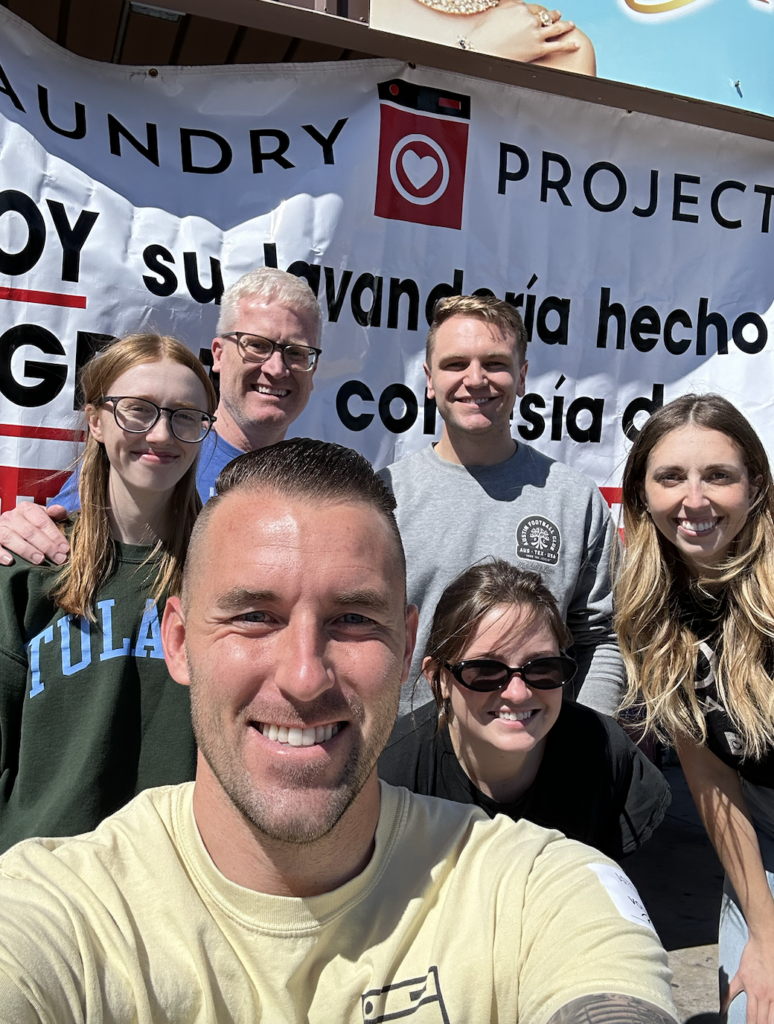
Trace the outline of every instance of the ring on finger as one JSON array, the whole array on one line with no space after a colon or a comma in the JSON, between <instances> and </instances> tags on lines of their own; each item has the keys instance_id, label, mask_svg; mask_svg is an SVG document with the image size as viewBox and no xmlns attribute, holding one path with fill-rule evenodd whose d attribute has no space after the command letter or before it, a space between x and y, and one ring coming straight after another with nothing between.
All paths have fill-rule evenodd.
<instances>
[{"instance_id":1,"label":"ring on finger","mask_svg":"<svg viewBox=\"0 0 774 1024\"><path fill-rule=\"evenodd\" d=\"M542 9L537 12L537 17L539 22L542 27L550 27L553 23L551 16L546 9Z\"/></svg>"}]
</instances>

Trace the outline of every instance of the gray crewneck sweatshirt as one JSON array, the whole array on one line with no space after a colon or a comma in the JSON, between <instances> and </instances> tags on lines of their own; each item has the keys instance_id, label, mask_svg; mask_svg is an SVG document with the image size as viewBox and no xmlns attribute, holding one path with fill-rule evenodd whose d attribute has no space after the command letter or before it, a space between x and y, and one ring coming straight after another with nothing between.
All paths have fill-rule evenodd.
<instances>
[{"instance_id":1,"label":"gray crewneck sweatshirt","mask_svg":"<svg viewBox=\"0 0 774 1024\"><path fill-rule=\"evenodd\" d=\"M539 572L555 597L574 638L579 671L574 690L583 682L579 701L605 714L613 714L620 700L626 675L612 628L611 553L617 536L609 511L596 485L589 478L520 442L511 459L493 466L467 467L445 461L430 446L387 467L380 474L396 496L398 523L406 551L408 578L408 600L420 607L419 633L410 678L401 695L400 714L433 698L421 672L422 659L435 607L445 587L468 566L490 556L500 557L526 569Z\"/></svg>"}]
</instances>

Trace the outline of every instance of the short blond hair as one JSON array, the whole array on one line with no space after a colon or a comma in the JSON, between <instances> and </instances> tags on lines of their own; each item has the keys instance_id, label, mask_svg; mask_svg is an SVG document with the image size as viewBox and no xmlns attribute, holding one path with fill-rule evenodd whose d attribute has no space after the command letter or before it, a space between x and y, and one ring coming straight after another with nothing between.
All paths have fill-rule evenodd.
<instances>
[{"instance_id":1,"label":"short blond hair","mask_svg":"<svg viewBox=\"0 0 774 1024\"><path fill-rule=\"evenodd\" d=\"M526 361L527 336L520 313L509 303L492 296L469 295L471 296L452 296L439 300L434 307L433 318L427 337L426 348L426 363L430 366L436 335L441 325L455 316L467 317L492 323L500 329L503 334L512 336L520 365Z\"/></svg>"},{"instance_id":2,"label":"short blond hair","mask_svg":"<svg viewBox=\"0 0 774 1024\"><path fill-rule=\"evenodd\" d=\"M287 307L307 318L313 327L315 344L319 344L322 331L322 312L314 293L306 281L278 268L258 267L243 275L222 294L217 330L219 336L236 328L241 300L250 299L263 304L276 303Z\"/></svg>"}]
</instances>

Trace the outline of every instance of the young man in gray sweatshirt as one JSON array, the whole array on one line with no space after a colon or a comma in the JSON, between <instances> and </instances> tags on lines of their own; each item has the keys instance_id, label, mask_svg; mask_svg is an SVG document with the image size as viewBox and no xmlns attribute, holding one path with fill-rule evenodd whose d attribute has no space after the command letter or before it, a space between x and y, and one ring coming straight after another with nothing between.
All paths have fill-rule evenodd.
<instances>
[{"instance_id":1,"label":"young man in gray sweatshirt","mask_svg":"<svg viewBox=\"0 0 774 1024\"><path fill-rule=\"evenodd\" d=\"M408 562L408 600L420 606L420 623L411 675L401 697L401 714L432 699L429 687L421 674L422 658L436 605L445 587L469 565L493 555L542 574L574 636L579 672L573 686L581 702L610 715L615 711L624 682L624 668L612 628L611 552L617 536L606 504L593 481L512 437L510 418L516 399L524 395L527 369L525 331L518 311L494 297L458 296L439 301L428 336L425 367L429 396L435 399L443 424L442 440L389 466L381 473L397 498L397 517Z\"/></svg>"}]
</instances>

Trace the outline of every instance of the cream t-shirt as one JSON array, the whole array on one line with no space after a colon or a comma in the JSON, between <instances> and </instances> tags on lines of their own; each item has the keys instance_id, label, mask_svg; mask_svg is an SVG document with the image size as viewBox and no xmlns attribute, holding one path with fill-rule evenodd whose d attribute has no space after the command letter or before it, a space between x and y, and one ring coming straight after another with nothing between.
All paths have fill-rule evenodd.
<instances>
[{"instance_id":1,"label":"cream t-shirt","mask_svg":"<svg viewBox=\"0 0 774 1024\"><path fill-rule=\"evenodd\" d=\"M373 858L361 874L333 892L310 898L279 897L248 890L229 881L215 868L199 836L192 809L193 784L147 790L90 834L70 839L39 839L22 842L0 859L0 1021L15 1024L42 1021L51 1024L221 1024L375 1022L406 1013L414 1024L509 1022L543 1024L563 1005L584 994L619 993L640 997L673 1014L666 956L625 874L598 852L524 821L491 820L479 809L421 796L382 784L382 805Z\"/></svg>"}]
</instances>

